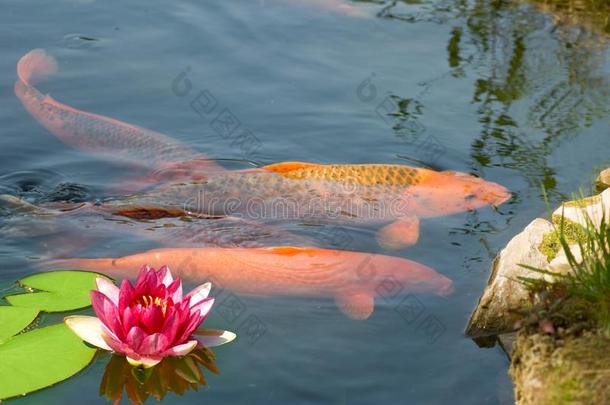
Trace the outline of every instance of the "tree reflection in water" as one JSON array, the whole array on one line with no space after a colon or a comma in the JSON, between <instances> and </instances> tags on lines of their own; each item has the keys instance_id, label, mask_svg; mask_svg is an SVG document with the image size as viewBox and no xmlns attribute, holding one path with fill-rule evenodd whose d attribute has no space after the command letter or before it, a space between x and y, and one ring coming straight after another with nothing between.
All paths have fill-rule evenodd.
<instances>
[{"instance_id":1,"label":"tree reflection in water","mask_svg":"<svg viewBox=\"0 0 610 405\"><path fill-rule=\"evenodd\" d=\"M603 71L607 46L606 34L610 33L610 4L589 0L522 3L480 0L469 2L462 0L412 0L402 1L395 0L383 2L379 17L410 22L433 22L453 25L447 45L448 64L451 74L443 77L460 78L466 75L474 78L472 102L477 108L479 132L471 144L471 171L482 176L485 168L492 167L508 168L520 172L532 188L545 188L550 195L559 198L565 197L558 191L554 170L546 161L560 141L591 125L594 120L607 117L610 111L610 86ZM416 119L421 120L424 101L417 99L420 106ZM401 101L406 106L414 100L406 97ZM396 136L405 136L398 127ZM427 81L433 86L437 79Z\"/></svg>"}]
</instances>

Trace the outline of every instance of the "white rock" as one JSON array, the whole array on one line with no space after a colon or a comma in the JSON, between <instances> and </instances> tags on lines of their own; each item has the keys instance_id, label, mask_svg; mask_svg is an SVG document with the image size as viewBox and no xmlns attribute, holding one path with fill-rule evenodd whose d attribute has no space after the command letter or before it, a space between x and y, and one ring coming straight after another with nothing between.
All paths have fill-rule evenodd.
<instances>
[{"instance_id":1,"label":"white rock","mask_svg":"<svg viewBox=\"0 0 610 405\"><path fill-rule=\"evenodd\" d=\"M550 263L548 267L549 271L555 272L563 274L568 274L571 270L567 257L563 249L560 250L555 257ZM582 253L580 248L578 244L574 244L569 246L570 250L574 256L575 259L578 263L582 262ZM545 277L548 281L553 281L551 276Z\"/></svg>"},{"instance_id":2,"label":"white rock","mask_svg":"<svg viewBox=\"0 0 610 405\"><path fill-rule=\"evenodd\" d=\"M523 268L518 264L524 264L538 268L547 269L549 264L545 255L538 250L544 235L554 230L553 224L546 220L537 218L528 225L520 234L516 235L498 255L495 260L493 270L487 285L477 307L471 317L466 332L469 336L476 337L499 334L513 331L516 318L511 315L511 310L523 307L529 300L528 290L517 278L521 277L540 278L543 274Z\"/></svg>"}]
</instances>

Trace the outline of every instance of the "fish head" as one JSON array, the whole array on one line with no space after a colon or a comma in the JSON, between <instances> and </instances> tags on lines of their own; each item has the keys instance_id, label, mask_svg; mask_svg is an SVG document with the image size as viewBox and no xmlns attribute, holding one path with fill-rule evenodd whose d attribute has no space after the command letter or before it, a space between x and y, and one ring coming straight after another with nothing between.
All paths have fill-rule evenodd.
<instances>
[{"instance_id":1,"label":"fish head","mask_svg":"<svg viewBox=\"0 0 610 405\"><path fill-rule=\"evenodd\" d=\"M438 172L427 170L418 184L408 189L404 197L406 208L411 215L426 217L440 216L477 209L489 205L496 207L510 199L512 195L510 191L499 184L466 174L452 171Z\"/></svg>"},{"instance_id":2,"label":"fish head","mask_svg":"<svg viewBox=\"0 0 610 405\"><path fill-rule=\"evenodd\" d=\"M453 290L453 284L452 280L428 266L414 261L403 258L385 255L370 255L368 259L364 259L360 266L355 270L360 282L366 285L366 289L370 291L374 291L375 295L383 297L408 292L431 293L443 296L450 294Z\"/></svg>"}]
</instances>

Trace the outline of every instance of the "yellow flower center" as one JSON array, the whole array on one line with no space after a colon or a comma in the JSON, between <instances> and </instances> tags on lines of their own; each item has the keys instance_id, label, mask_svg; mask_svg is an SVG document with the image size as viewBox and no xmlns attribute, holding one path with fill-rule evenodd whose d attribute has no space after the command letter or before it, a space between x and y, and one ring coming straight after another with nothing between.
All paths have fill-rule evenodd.
<instances>
[{"instance_id":1,"label":"yellow flower center","mask_svg":"<svg viewBox=\"0 0 610 405\"><path fill-rule=\"evenodd\" d=\"M145 308L147 308L152 305L161 307L162 309L163 316L165 316L167 310L167 306L168 304L166 299L162 299L159 297L154 297L150 295L142 295L138 301L138 303L144 307Z\"/></svg>"}]
</instances>

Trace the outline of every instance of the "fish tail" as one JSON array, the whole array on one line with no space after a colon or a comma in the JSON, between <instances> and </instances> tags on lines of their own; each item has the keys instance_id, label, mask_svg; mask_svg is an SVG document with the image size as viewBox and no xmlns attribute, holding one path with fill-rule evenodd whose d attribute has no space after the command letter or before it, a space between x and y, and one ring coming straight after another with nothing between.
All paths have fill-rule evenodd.
<instances>
[{"instance_id":1,"label":"fish tail","mask_svg":"<svg viewBox=\"0 0 610 405\"><path fill-rule=\"evenodd\" d=\"M48 77L57 73L58 69L57 60L42 49L34 49L22 57L17 64L17 73L20 80L27 85L31 85Z\"/></svg>"}]
</instances>

